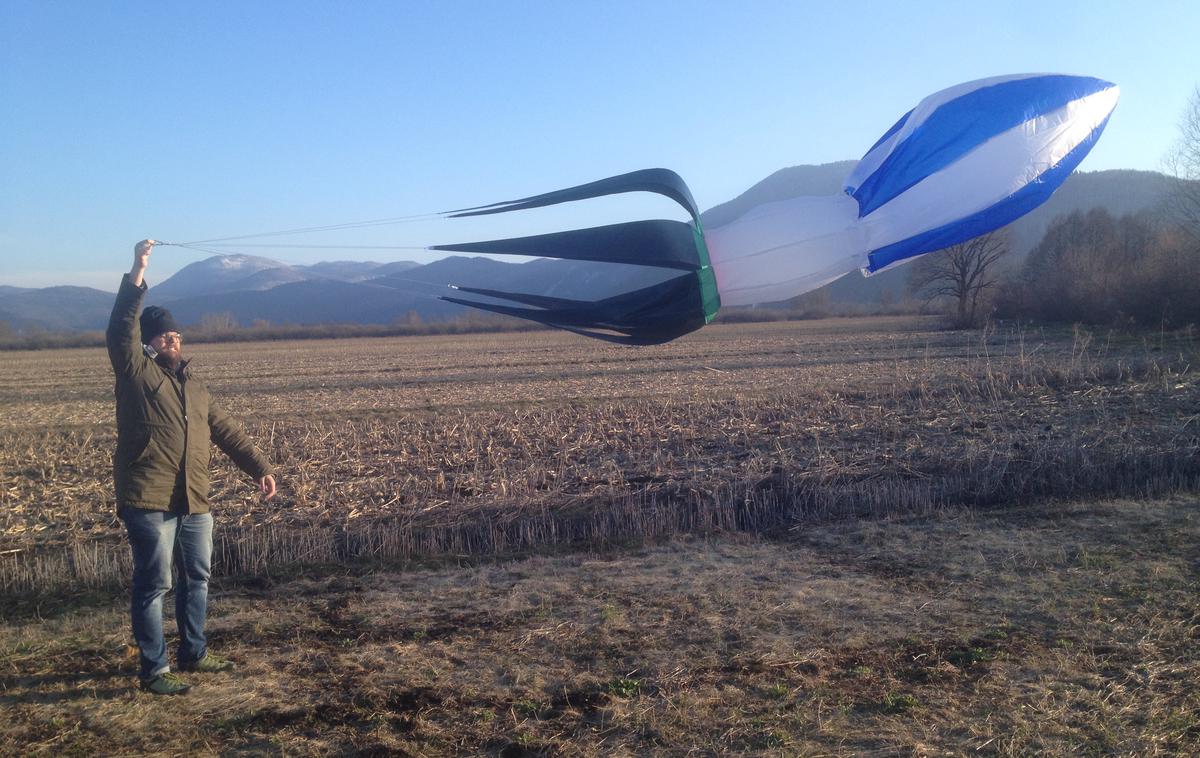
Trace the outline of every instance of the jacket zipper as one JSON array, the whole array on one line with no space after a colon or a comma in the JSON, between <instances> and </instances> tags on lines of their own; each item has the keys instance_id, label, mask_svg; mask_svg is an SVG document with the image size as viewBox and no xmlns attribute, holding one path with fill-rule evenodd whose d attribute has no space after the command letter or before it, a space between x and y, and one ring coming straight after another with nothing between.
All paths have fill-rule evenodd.
<instances>
[{"instance_id":1,"label":"jacket zipper","mask_svg":"<svg viewBox=\"0 0 1200 758\"><path fill-rule=\"evenodd\" d=\"M181 464L181 469L183 473L184 496L189 515L192 511L188 483L188 469L187 467L188 459L189 422L188 418L186 394L186 382L183 377L178 377L179 388L178 392L181 403L184 436L183 443L184 441Z\"/></svg>"}]
</instances>

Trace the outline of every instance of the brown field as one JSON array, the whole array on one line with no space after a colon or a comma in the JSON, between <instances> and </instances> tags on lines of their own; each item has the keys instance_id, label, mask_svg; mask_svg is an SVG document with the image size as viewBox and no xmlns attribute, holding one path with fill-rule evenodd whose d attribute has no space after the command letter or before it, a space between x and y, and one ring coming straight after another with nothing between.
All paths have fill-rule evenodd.
<instances>
[{"instance_id":1,"label":"brown field","mask_svg":"<svg viewBox=\"0 0 1200 758\"><path fill-rule=\"evenodd\" d=\"M1200 392L1191 333L1139 338L1043 331L938 332L919 319L876 319L714 326L670 345L629 350L555 333L195 346L197 369L277 463L282 496L263 506L237 471L221 460L214 471L218 577L213 608L213 642L245 663L233 678L205 680L180 709L133 692L121 593L129 561L110 495L111 379L102 350L0 353L0 591L7 609L0 639L1 734L27 752L182 752L586 754L765 752L769 754L1181 754L1200 747L1196 498L1200 483Z\"/></svg>"}]
</instances>

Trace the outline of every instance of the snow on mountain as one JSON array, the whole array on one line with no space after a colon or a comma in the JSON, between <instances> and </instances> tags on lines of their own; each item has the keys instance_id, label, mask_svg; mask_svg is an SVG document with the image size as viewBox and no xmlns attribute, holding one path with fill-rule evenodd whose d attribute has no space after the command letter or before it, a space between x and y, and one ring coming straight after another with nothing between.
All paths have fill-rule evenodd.
<instances>
[{"instance_id":1,"label":"snow on mountain","mask_svg":"<svg viewBox=\"0 0 1200 758\"><path fill-rule=\"evenodd\" d=\"M273 269L290 268L286 264L267 258L239 254L212 257L186 266L161 283L151 287L147 297L147 303L162 303L174 299L219 293L242 289L262 289L262 287L240 287L239 283L259 272Z\"/></svg>"}]
</instances>

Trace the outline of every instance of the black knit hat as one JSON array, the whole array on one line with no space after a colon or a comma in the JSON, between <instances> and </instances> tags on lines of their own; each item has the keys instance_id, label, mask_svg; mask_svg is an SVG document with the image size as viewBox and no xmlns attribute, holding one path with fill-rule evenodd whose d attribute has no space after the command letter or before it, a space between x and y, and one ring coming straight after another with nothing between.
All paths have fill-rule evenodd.
<instances>
[{"instance_id":1,"label":"black knit hat","mask_svg":"<svg viewBox=\"0 0 1200 758\"><path fill-rule=\"evenodd\" d=\"M179 328L171 313L167 310L159 306L149 306L144 309L139 320L142 336L142 341L147 343L155 337L168 332L178 332Z\"/></svg>"}]
</instances>

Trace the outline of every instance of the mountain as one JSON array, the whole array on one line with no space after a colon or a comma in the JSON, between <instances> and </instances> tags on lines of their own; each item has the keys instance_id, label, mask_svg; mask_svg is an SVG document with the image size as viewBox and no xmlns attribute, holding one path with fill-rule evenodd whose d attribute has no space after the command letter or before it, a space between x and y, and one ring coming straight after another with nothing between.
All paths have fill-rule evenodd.
<instances>
[{"instance_id":1,"label":"mountain","mask_svg":"<svg viewBox=\"0 0 1200 758\"><path fill-rule=\"evenodd\" d=\"M441 320L455 316L463 310L460 306L437 301L424 293L410 294L384 285L312 279L278 286L272 289L258 292L239 291L179 299L164 303L182 324L199 324L207 314L230 313L240 325L248 325L256 320L264 320L274 324L363 323L389 323L414 310L429 320Z\"/></svg>"},{"instance_id":2,"label":"mountain","mask_svg":"<svg viewBox=\"0 0 1200 758\"><path fill-rule=\"evenodd\" d=\"M293 266L265 257L227 254L192 263L149 290L146 303L167 305L184 325L198 324L206 314L229 313L242 325L261 319L277 324L309 324L327 322L388 323L415 313L425 320L443 320L465 313L464 308L438 299L455 293L447 285L517 291L574 299L597 299L666 279L676 273L645 267L543 259L514 264L481 257L454 256L423 265L408 261L390 263L339 261ZM1073 174L1048 202L1010 226L1014 249L1010 262L1018 262L1042 237L1053 218L1071 211L1102 207L1117 215L1156 210L1177 185L1177 180L1155 172L1118 170ZM25 288L0 286L0 320L15 328L103 329L114 295L83 287ZM834 195L855 164L854 160L811 166L796 166L777 171L732 200L704 211L702 221L708 229L730 222L755 205L803 195ZM904 266L869 278L852 273L809 295L834 303L876 304L904 296L908 272Z\"/></svg>"},{"instance_id":3,"label":"mountain","mask_svg":"<svg viewBox=\"0 0 1200 758\"><path fill-rule=\"evenodd\" d=\"M453 294L446 285L534 292L550 296L575 299L598 299L634 288L652 284L680 273L632 265L548 259L537 259L522 263L509 263L481 257L452 256L396 275L372 279L372 283L435 296Z\"/></svg>"},{"instance_id":4,"label":"mountain","mask_svg":"<svg viewBox=\"0 0 1200 758\"><path fill-rule=\"evenodd\" d=\"M93 330L105 328L113 306L114 294L87 287L58 286L38 289L6 288L0 291L0 320L17 329L36 327L58 331Z\"/></svg>"},{"instance_id":5,"label":"mountain","mask_svg":"<svg viewBox=\"0 0 1200 758\"><path fill-rule=\"evenodd\" d=\"M333 262L323 262L306 266L297 266L296 269L320 278L326 278L349 282L359 282L378 277L397 274L421 265L412 261L403 261L388 263L345 261L335 261Z\"/></svg>"},{"instance_id":6,"label":"mountain","mask_svg":"<svg viewBox=\"0 0 1200 758\"><path fill-rule=\"evenodd\" d=\"M306 266L286 264L269 258L238 254L215 256L186 266L163 282L151 288L147 301L160 303L209 295L225 295L232 292L261 292L284 285L310 281L326 281L359 282L385 275L395 274L421 265L410 261L388 263L344 261L324 262Z\"/></svg>"},{"instance_id":7,"label":"mountain","mask_svg":"<svg viewBox=\"0 0 1200 758\"><path fill-rule=\"evenodd\" d=\"M1041 206L1011 225L1015 256L1022 259L1043 237L1051 222L1056 218L1076 210L1088 210L1100 206L1116 216L1146 212L1157 213L1164 211L1167 198L1177 189L1181 180L1158 172L1129 170L1108 170L1095 172L1076 172Z\"/></svg>"},{"instance_id":8,"label":"mountain","mask_svg":"<svg viewBox=\"0 0 1200 758\"><path fill-rule=\"evenodd\" d=\"M705 229L714 228L733 221L757 205L803 196L836 194L842 192L842 183L858 162L849 160L825 164L797 166L781 169L754 185L737 197L703 212L700 218Z\"/></svg>"},{"instance_id":9,"label":"mountain","mask_svg":"<svg viewBox=\"0 0 1200 758\"><path fill-rule=\"evenodd\" d=\"M379 276L394 275L423 265L412 261L399 261L379 265L372 276Z\"/></svg>"},{"instance_id":10,"label":"mountain","mask_svg":"<svg viewBox=\"0 0 1200 758\"><path fill-rule=\"evenodd\" d=\"M314 278L290 266L280 265L274 268L263 269L238 280L229 286L228 290L239 291L264 291L273 289L279 286L309 280ZM221 294L223 290L212 290L209 294ZM162 296L157 291L154 296Z\"/></svg>"},{"instance_id":11,"label":"mountain","mask_svg":"<svg viewBox=\"0 0 1200 758\"><path fill-rule=\"evenodd\" d=\"M257 289L253 286L240 286L250 277L260 272L287 266L271 259L247 255L222 255L209 258L186 266L161 283L152 286L148 295L154 302L243 289Z\"/></svg>"},{"instance_id":12,"label":"mountain","mask_svg":"<svg viewBox=\"0 0 1200 758\"><path fill-rule=\"evenodd\" d=\"M302 270L315 276L329 278L349 282L361 281L381 275L378 270L384 265L376 262L341 261L329 261L296 268Z\"/></svg>"},{"instance_id":13,"label":"mountain","mask_svg":"<svg viewBox=\"0 0 1200 758\"><path fill-rule=\"evenodd\" d=\"M594 299L652 283L679 274L634 266L608 266L597 263L540 259L524 263L510 263L482 257L453 256L425 265L410 266L397 273L357 282L310 278L259 291L240 290L164 300L148 298L147 303L167 306L182 324L200 323L207 314L230 313L239 324L247 325L258 319L276 324L357 323L391 323L415 311L425 320L444 320L460 315L469 309L440 300L441 296L461 295L448 286L521 290L567 298ZM272 273L277 269L265 269L254 277Z\"/></svg>"}]
</instances>

